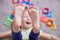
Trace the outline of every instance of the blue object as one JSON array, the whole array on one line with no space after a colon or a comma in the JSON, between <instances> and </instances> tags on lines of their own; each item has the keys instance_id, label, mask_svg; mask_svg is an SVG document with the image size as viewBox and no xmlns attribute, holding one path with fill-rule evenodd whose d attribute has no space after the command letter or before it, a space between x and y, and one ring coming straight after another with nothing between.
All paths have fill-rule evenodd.
<instances>
[{"instance_id":1,"label":"blue object","mask_svg":"<svg viewBox=\"0 0 60 40\"><path fill-rule=\"evenodd\" d=\"M30 5L30 2L23 2L23 4Z\"/></svg>"},{"instance_id":2,"label":"blue object","mask_svg":"<svg viewBox=\"0 0 60 40\"><path fill-rule=\"evenodd\" d=\"M53 13L52 12L51 10L49 14L45 14L46 16L51 18Z\"/></svg>"},{"instance_id":3,"label":"blue object","mask_svg":"<svg viewBox=\"0 0 60 40\"><path fill-rule=\"evenodd\" d=\"M14 19L14 15L10 14L10 19Z\"/></svg>"}]
</instances>

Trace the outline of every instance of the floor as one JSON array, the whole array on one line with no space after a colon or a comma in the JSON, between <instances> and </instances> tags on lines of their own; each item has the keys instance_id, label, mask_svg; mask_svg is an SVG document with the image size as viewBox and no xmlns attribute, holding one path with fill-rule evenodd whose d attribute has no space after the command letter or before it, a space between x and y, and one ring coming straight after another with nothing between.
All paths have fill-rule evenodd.
<instances>
[{"instance_id":1,"label":"floor","mask_svg":"<svg viewBox=\"0 0 60 40\"><path fill-rule=\"evenodd\" d=\"M52 34L59 37L60 39L60 0L31 0L31 1L35 6L39 8L40 16L42 16L42 9L46 7L50 8L53 12L53 18L55 21L57 28L57 30L52 30L47 27L46 26L43 22L42 27L41 29L45 32L51 34ZM12 0L0 0L0 32L4 32L11 29L12 28L8 27L3 24L4 22L4 21L8 15L12 12L13 8ZM6 39L1 39L4 40L9 40L9 38L4 38ZM48 30L48 31L47 32L47 30Z\"/></svg>"}]
</instances>

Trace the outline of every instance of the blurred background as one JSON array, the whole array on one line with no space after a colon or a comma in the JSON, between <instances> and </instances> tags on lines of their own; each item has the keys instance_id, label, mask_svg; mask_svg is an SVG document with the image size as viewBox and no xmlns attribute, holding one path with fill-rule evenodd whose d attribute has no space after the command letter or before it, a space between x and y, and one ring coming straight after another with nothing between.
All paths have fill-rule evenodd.
<instances>
[{"instance_id":1,"label":"blurred background","mask_svg":"<svg viewBox=\"0 0 60 40\"><path fill-rule=\"evenodd\" d=\"M52 34L59 37L60 39L60 0L31 0L31 1L35 6L39 8L40 16L41 18L42 14L42 9L46 7L50 8L53 12L53 18L55 21L57 28L57 30L52 30L47 27L46 26L43 22L42 27L41 29L45 32L51 34ZM12 12L14 7L13 8L12 0L0 0L0 32L4 32L11 29L10 27L6 26L3 24L5 19L7 18L5 17L8 17L11 12ZM11 38L3 38L5 39L0 39L1 40L11 40Z\"/></svg>"}]
</instances>

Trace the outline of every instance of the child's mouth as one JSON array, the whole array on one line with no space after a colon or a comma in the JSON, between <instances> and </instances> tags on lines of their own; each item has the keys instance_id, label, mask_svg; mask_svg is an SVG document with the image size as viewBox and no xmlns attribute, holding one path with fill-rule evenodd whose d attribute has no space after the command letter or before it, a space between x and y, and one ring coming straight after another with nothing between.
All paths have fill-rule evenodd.
<instances>
[{"instance_id":1,"label":"child's mouth","mask_svg":"<svg viewBox=\"0 0 60 40\"><path fill-rule=\"evenodd\" d=\"M31 24L31 22L26 22L26 24Z\"/></svg>"}]
</instances>

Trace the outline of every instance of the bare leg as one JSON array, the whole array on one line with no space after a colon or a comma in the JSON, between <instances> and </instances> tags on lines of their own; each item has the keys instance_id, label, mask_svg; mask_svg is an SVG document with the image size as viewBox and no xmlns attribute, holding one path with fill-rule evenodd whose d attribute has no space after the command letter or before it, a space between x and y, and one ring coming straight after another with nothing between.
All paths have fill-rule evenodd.
<instances>
[{"instance_id":1,"label":"bare leg","mask_svg":"<svg viewBox=\"0 0 60 40\"><path fill-rule=\"evenodd\" d=\"M24 10L24 6L18 5L19 6L15 6L15 10L14 13L15 11L14 17L14 21L13 26L12 30L13 28L12 35L12 40L22 40L22 36L20 28L21 26L22 21L21 23L22 19L22 14Z\"/></svg>"},{"instance_id":2,"label":"bare leg","mask_svg":"<svg viewBox=\"0 0 60 40\"><path fill-rule=\"evenodd\" d=\"M29 9L29 14L31 18L32 22L32 27L33 27L31 32L29 36L29 40L38 40L39 38L38 39L39 35L40 31L39 33L40 29L40 25L39 18L39 11L34 8L30 8L32 9Z\"/></svg>"}]
</instances>

